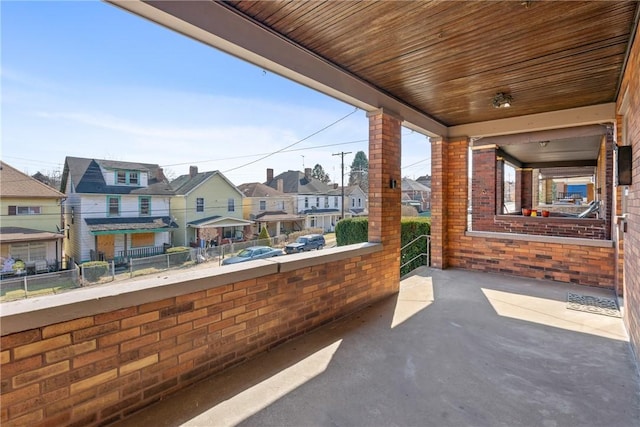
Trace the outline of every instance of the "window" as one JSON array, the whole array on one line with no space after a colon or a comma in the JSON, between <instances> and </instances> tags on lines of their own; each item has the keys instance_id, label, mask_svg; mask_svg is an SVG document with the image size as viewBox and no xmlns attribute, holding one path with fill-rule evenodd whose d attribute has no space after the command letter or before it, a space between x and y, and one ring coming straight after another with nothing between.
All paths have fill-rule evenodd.
<instances>
[{"instance_id":1,"label":"window","mask_svg":"<svg viewBox=\"0 0 640 427\"><path fill-rule=\"evenodd\" d=\"M120 170L116 172L116 183L124 185L139 185L140 181L139 172L137 171L130 171Z\"/></svg>"},{"instance_id":2,"label":"window","mask_svg":"<svg viewBox=\"0 0 640 427\"><path fill-rule=\"evenodd\" d=\"M329 197L327 196L325 196L324 201L324 208L329 208Z\"/></svg>"},{"instance_id":3,"label":"window","mask_svg":"<svg viewBox=\"0 0 640 427\"><path fill-rule=\"evenodd\" d=\"M41 207L37 206L8 206L8 215L37 215L41 213Z\"/></svg>"},{"instance_id":4,"label":"window","mask_svg":"<svg viewBox=\"0 0 640 427\"><path fill-rule=\"evenodd\" d=\"M154 233L136 233L131 235L131 248L154 246L155 242L155 237Z\"/></svg>"},{"instance_id":5,"label":"window","mask_svg":"<svg viewBox=\"0 0 640 427\"><path fill-rule=\"evenodd\" d=\"M262 200L260 200L259 203L259 210L263 211L266 210L266 201Z\"/></svg>"},{"instance_id":6,"label":"window","mask_svg":"<svg viewBox=\"0 0 640 427\"><path fill-rule=\"evenodd\" d=\"M305 208L309 208L309 201L308 197L305 197L304 202L304 206Z\"/></svg>"},{"instance_id":7,"label":"window","mask_svg":"<svg viewBox=\"0 0 640 427\"><path fill-rule=\"evenodd\" d=\"M280 210L284 210L285 208L285 206L284 201L278 201L277 204L277 209Z\"/></svg>"},{"instance_id":8,"label":"window","mask_svg":"<svg viewBox=\"0 0 640 427\"><path fill-rule=\"evenodd\" d=\"M25 262L38 260L42 260L46 259L46 243L34 242L32 243L11 244L10 249L10 255L16 260L20 259Z\"/></svg>"},{"instance_id":9,"label":"window","mask_svg":"<svg viewBox=\"0 0 640 427\"><path fill-rule=\"evenodd\" d=\"M196 212L204 212L204 198L197 198L196 201Z\"/></svg>"},{"instance_id":10,"label":"window","mask_svg":"<svg viewBox=\"0 0 640 427\"><path fill-rule=\"evenodd\" d=\"M358 207L362 207L362 199L360 198L356 199L358 200Z\"/></svg>"},{"instance_id":11,"label":"window","mask_svg":"<svg viewBox=\"0 0 640 427\"><path fill-rule=\"evenodd\" d=\"M354 207L355 207L355 199L351 199L351 206Z\"/></svg>"},{"instance_id":12,"label":"window","mask_svg":"<svg viewBox=\"0 0 640 427\"><path fill-rule=\"evenodd\" d=\"M316 202L315 206L318 207L320 207L320 197L316 197Z\"/></svg>"},{"instance_id":13,"label":"window","mask_svg":"<svg viewBox=\"0 0 640 427\"><path fill-rule=\"evenodd\" d=\"M338 207L338 197L336 196L334 196L334 207Z\"/></svg>"},{"instance_id":14,"label":"window","mask_svg":"<svg viewBox=\"0 0 640 427\"><path fill-rule=\"evenodd\" d=\"M116 196L107 196L108 216L119 216L120 214L120 198Z\"/></svg>"},{"instance_id":15,"label":"window","mask_svg":"<svg viewBox=\"0 0 640 427\"><path fill-rule=\"evenodd\" d=\"M234 212L235 210L235 199L231 198L229 198L228 201L228 212Z\"/></svg>"},{"instance_id":16,"label":"window","mask_svg":"<svg viewBox=\"0 0 640 427\"><path fill-rule=\"evenodd\" d=\"M129 172L129 184L132 185L138 185L139 183L139 176L138 172Z\"/></svg>"},{"instance_id":17,"label":"window","mask_svg":"<svg viewBox=\"0 0 640 427\"><path fill-rule=\"evenodd\" d=\"M139 214L142 216L150 215L151 213L151 197L147 196L143 196L139 198Z\"/></svg>"}]
</instances>

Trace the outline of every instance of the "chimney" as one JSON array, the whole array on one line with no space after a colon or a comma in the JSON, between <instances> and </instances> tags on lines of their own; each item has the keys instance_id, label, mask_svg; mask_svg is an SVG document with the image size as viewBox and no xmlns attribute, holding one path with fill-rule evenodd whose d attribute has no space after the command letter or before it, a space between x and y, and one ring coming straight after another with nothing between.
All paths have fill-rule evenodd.
<instances>
[{"instance_id":1,"label":"chimney","mask_svg":"<svg viewBox=\"0 0 640 427\"><path fill-rule=\"evenodd\" d=\"M277 182L277 191L282 192L284 192L283 185L283 179L278 179Z\"/></svg>"},{"instance_id":2,"label":"chimney","mask_svg":"<svg viewBox=\"0 0 640 427\"><path fill-rule=\"evenodd\" d=\"M310 180L312 176L312 169L310 168L305 168L305 178L308 180Z\"/></svg>"},{"instance_id":3,"label":"chimney","mask_svg":"<svg viewBox=\"0 0 640 427\"><path fill-rule=\"evenodd\" d=\"M165 180L165 176L162 168L157 168L156 173L156 180L160 182L164 181Z\"/></svg>"},{"instance_id":4,"label":"chimney","mask_svg":"<svg viewBox=\"0 0 640 427\"><path fill-rule=\"evenodd\" d=\"M333 185L333 189L337 189L339 186L339 184L338 183L334 183Z\"/></svg>"},{"instance_id":5,"label":"chimney","mask_svg":"<svg viewBox=\"0 0 640 427\"><path fill-rule=\"evenodd\" d=\"M198 167L196 166L190 166L189 170L189 174L192 178L198 174Z\"/></svg>"},{"instance_id":6,"label":"chimney","mask_svg":"<svg viewBox=\"0 0 640 427\"><path fill-rule=\"evenodd\" d=\"M272 168L267 168L266 173L267 173L266 178L267 184L272 181L274 176L273 173L274 172Z\"/></svg>"}]
</instances>

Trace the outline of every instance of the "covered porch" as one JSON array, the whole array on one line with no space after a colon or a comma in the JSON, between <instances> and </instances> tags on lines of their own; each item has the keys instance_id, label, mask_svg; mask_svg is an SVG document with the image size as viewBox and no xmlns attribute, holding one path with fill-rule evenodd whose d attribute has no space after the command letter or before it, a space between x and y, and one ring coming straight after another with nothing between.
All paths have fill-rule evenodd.
<instances>
[{"instance_id":1,"label":"covered porch","mask_svg":"<svg viewBox=\"0 0 640 427\"><path fill-rule=\"evenodd\" d=\"M548 425L638 425L640 421L640 387L622 318L568 309L567 293L614 299L614 292L563 283L527 279L459 270L433 270L423 267L401 281L399 293L202 382L131 416L117 425L124 426L334 425L513 426Z\"/></svg>"}]
</instances>

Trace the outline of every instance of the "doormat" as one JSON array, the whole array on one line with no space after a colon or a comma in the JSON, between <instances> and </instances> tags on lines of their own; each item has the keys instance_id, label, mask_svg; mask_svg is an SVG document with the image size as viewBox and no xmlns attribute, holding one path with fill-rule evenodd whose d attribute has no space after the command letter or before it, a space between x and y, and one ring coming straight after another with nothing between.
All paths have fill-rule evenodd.
<instances>
[{"instance_id":1,"label":"doormat","mask_svg":"<svg viewBox=\"0 0 640 427\"><path fill-rule=\"evenodd\" d=\"M567 309L575 310L614 317L621 317L621 315L616 299L597 297L572 293L568 292Z\"/></svg>"}]
</instances>

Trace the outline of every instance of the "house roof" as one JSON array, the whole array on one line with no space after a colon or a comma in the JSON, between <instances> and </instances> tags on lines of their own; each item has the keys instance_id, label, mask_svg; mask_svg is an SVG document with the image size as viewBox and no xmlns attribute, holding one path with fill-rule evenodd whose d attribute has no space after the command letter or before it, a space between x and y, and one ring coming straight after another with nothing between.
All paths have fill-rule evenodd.
<instances>
[{"instance_id":1,"label":"house roof","mask_svg":"<svg viewBox=\"0 0 640 427\"><path fill-rule=\"evenodd\" d=\"M16 169L4 162L0 161L0 188L2 189L1 196L6 197L33 198L44 198L61 199L65 197L64 194L28 175Z\"/></svg>"},{"instance_id":2,"label":"house roof","mask_svg":"<svg viewBox=\"0 0 640 427\"><path fill-rule=\"evenodd\" d=\"M308 194L327 194L331 189L331 187L315 178L307 178L303 172L290 170L280 174L272 179L273 180L264 183L273 188L277 188L277 181L282 178L283 184L283 193Z\"/></svg>"},{"instance_id":3,"label":"house roof","mask_svg":"<svg viewBox=\"0 0 640 427\"><path fill-rule=\"evenodd\" d=\"M211 216L188 222L187 226L195 228L232 227L243 226L248 225L254 222L238 218L229 217L225 217L218 215Z\"/></svg>"},{"instance_id":4,"label":"house roof","mask_svg":"<svg viewBox=\"0 0 640 427\"><path fill-rule=\"evenodd\" d=\"M102 234L138 233L171 231L170 229L178 228L177 224L171 220L170 216L158 216L154 217L127 217L105 218L86 218L85 221L88 226L91 233L95 235Z\"/></svg>"},{"instance_id":5,"label":"house roof","mask_svg":"<svg viewBox=\"0 0 640 427\"><path fill-rule=\"evenodd\" d=\"M366 193L357 185L353 185L351 186L345 186L344 192L345 196L348 196L360 190L366 197ZM328 193L328 194L333 195L341 195L342 193L342 187L338 187L334 189L331 189Z\"/></svg>"},{"instance_id":6,"label":"house roof","mask_svg":"<svg viewBox=\"0 0 640 427\"><path fill-rule=\"evenodd\" d=\"M72 157L66 157L61 186L64 190L69 179L74 183L76 193L97 194L129 194L152 195L173 195L174 191L163 173L162 169L156 164L152 164ZM147 187L123 185L107 185L104 179L102 169L115 170L124 170L144 172L148 173L148 183Z\"/></svg>"},{"instance_id":7,"label":"house roof","mask_svg":"<svg viewBox=\"0 0 640 427\"><path fill-rule=\"evenodd\" d=\"M418 182L408 178L403 178L402 181L401 187L403 192L408 191L415 191L426 192L431 193L431 189L428 187Z\"/></svg>"},{"instance_id":8,"label":"house roof","mask_svg":"<svg viewBox=\"0 0 640 427\"><path fill-rule=\"evenodd\" d=\"M260 222L288 221L292 221L299 220L305 218L304 216L293 214L289 214L283 211L266 211L255 216L255 221Z\"/></svg>"},{"instance_id":9,"label":"house roof","mask_svg":"<svg viewBox=\"0 0 640 427\"><path fill-rule=\"evenodd\" d=\"M242 196L244 196L237 187L220 172L216 170L217 171L200 172L193 174L186 174L180 176L171 182L171 185L177 195L187 195L202 184L215 176L221 177L225 182Z\"/></svg>"},{"instance_id":10,"label":"house roof","mask_svg":"<svg viewBox=\"0 0 640 427\"><path fill-rule=\"evenodd\" d=\"M30 229L21 227L0 227L0 237L3 243L10 243L34 241L57 240L63 239L64 235L61 233L55 233L39 230Z\"/></svg>"},{"instance_id":11,"label":"house roof","mask_svg":"<svg viewBox=\"0 0 640 427\"><path fill-rule=\"evenodd\" d=\"M262 183L255 182L253 183L245 183L238 186L238 189L243 193L245 197L275 197L288 196L286 193L278 191L278 190Z\"/></svg>"}]
</instances>

